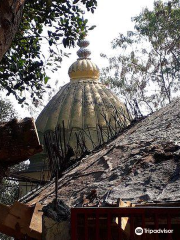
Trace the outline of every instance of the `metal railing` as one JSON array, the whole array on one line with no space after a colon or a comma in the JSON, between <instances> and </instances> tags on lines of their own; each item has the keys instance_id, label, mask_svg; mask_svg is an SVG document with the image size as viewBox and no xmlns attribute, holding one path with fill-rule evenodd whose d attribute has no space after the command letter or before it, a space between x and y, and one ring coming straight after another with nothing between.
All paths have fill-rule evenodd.
<instances>
[{"instance_id":1,"label":"metal railing","mask_svg":"<svg viewBox=\"0 0 180 240\"><path fill-rule=\"evenodd\" d=\"M134 240L139 239L144 240L148 239L161 240L180 240L180 207L132 207L127 207L125 208L71 208L71 239L74 240ZM135 230L138 226L145 230L148 229L161 229L172 230L173 228L173 233L151 234L146 231L140 236L135 234Z\"/></svg>"}]
</instances>

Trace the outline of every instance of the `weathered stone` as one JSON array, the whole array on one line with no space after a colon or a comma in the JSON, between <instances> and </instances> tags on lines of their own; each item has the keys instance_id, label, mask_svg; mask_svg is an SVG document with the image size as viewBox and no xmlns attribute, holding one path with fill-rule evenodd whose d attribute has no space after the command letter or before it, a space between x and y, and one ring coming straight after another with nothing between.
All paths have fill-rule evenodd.
<instances>
[{"instance_id":1,"label":"weathered stone","mask_svg":"<svg viewBox=\"0 0 180 240\"><path fill-rule=\"evenodd\" d=\"M58 198L56 202L55 198L52 202L45 206L43 208L44 215L48 217L53 219L55 221L59 222L63 221L67 221L70 220L70 211L69 207L61 200L59 199Z\"/></svg>"},{"instance_id":2,"label":"weathered stone","mask_svg":"<svg viewBox=\"0 0 180 240\"><path fill-rule=\"evenodd\" d=\"M7 176L8 171L8 167L19 163L26 160L31 156L42 151L42 147L40 144L36 129L36 127L33 118L25 118L21 120L14 119L8 122L1 122L0 125L0 183L2 179L2 178L6 176Z\"/></svg>"},{"instance_id":3,"label":"weathered stone","mask_svg":"<svg viewBox=\"0 0 180 240\"><path fill-rule=\"evenodd\" d=\"M43 229L42 240L69 240L71 239L70 234L70 225L69 221L58 222L46 216L43 216L42 225L43 223Z\"/></svg>"},{"instance_id":4,"label":"weathered stone","mask_svg":"<svg viewBox=\"0 0 180 240\"><path fill-rule=\"evenodd\" d=\"M76 206L82 206L83 202L83 196L88 194L93 190L97 190L99 201L101 206L109 202L113 202L119 198L125 201L130 201L137 203L144 201L151 203L154 202L180 202L180 192L179 188L180 184L180 107L180 99L177 99L170 104L142 120L133 124L132 126L128 128L118 137L98 152L90 155L84 159L77 165L66 171L58 182L58 194L61 198L69 207ZM48 204L54 197L54 182L51 182L49 185L41 189L36 193L30 197L24 198L24 202L28 202L31 205L39 201L44 205Z\"/></svg>"}]
</instances>

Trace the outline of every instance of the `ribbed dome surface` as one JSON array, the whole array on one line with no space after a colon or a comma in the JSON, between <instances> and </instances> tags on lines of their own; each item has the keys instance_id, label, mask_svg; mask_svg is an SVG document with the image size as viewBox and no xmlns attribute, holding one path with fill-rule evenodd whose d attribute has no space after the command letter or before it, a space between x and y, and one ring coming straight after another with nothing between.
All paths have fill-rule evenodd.
<instances>
[{"instance_id":1,"label":"ribbed dome surface","mask_svg":"<svg viewBox=\"0 0 180 240\"><path fill-rule=\"evenodd\" d=\"M89 79L87 78L94 79L98 79L100 74L99 69L96 64L95 64L91 61L88 59L81 59L83 60L78 60L71 65L68 72L69 75L71 80L74 80L79 79L77 80L84 79Z\"/></svg>"},{"instance_id":2,"label":"ribbed dome surface","mask_svg":"<svg viewBox=\"0 0 180 240\"><path fill-rule=\"evenodd\" d=\"M62 87L60 91L56 94L44 109L39 116L36 123L40 138L45 131L50 130L54 130L59 123L62 127L62 121L64 121L64 125L66 130L71 130L86 129L88 128L96 130L98 124L103 128L107 128L108 122L110 121L112 126L114 126L115 122L113 117L116 110L121 111L120 117L123 122L127 122L126 125L128 124L128 120L123 117L128 115L124 106L114 94L102 84L98 82L94 81L88 81L84 80L86 81L71 82ZM97 136L93 136L95 143Z\"/></svg>"}]
</instances>

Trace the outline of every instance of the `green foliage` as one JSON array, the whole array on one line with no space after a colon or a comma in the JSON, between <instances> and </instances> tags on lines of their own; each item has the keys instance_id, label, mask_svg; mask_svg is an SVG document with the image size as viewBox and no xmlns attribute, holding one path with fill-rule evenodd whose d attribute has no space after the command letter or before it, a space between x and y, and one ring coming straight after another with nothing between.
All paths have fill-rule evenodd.
<instances>
[{"instance_id":1,"label":"green foliage","mask_svg":"<svg viewBox=\"0 0 180 240\"><path fill-rule=\"evenodd\" d=\"M2 183L0 185L0 190L1 194L0 195L0 203L2 203L7 205L11 205L15 202L14 201L18 199L18 191L19 187L17 182L11 181L4 179ZM11 240L14 238L5 235L1 233L0 234L0 239L3 240Z\"/></svg>"},{"instance_id":2,"label":"green foliage","mask_svg":"<svg viewBox=\"0 0 180 240\"><path fill-rule=\"evenodd\" d=\"M15 202L14 201L18 199L18 192L19 186L17 182L15 182L4 179L0 186L0 192L1 190L0 198L0 202L7 205L11 205Z\"/></svg>"},{"instance_id":3,"label":"green foliage","mask_svg":"<svg viewBox=\"0 0 180 240\"><path fill-rule=\"evenodd\" d=\"M6 204L7 205L11 205L14 201L18 199L18 191L19 187L17 182L6 180L8 179L3 179L3 180L0 185L0 203ZM17 114L12 105L11 102L6 99L6 100L0 98L0 120L1 122L6 121L8 121L16 117L17 115ZM9 240L14 239L1 233L0 234L0 239L3 240ZM14 167L17 168L17 166Z\"/></svg>"},{"instance_id":4,"label":"green foliage","mask_svg":"<svg viewBox=\"0 0 180 240\"><path fill-rule=\"evenodd\" d=\"M15 202L14 201L18 200L19 194L19 184L17 181L11 180L4 178L2 182L0 184L0 203L2 203L7 205L11 205ZM6 99L1 99L0 97L0 120L1 122L6 121L8 121L18 116L12 105L11 102ZM10 171L13 172L20 171L18 170L23 170L27 168L27 163L26 165L23 161L22 163L16 165L12 167L11 167ZM3 240L12 240L13 238L0 233L0 239Z\"/></svg>"},{"instance_id":5,"label":"green foliage","mask_svg":"<svg viewBox=\"0 0 180 240\"><path fill-rule=\"evenodd\" d=\"M177 94L180 89L180 32L176 30L180 28L180 10L178 0L167 2L157 1L154 4L154 9L151 11L146 8L142 13L132 19L135 24L135 30L127 33L127 35L120 34L118 38L113 41L112 46L121 53L115 57L109 58L103 54L109 61L109 67L103 70L103 75L102 80L119 91L121 96L131 105L135 100L141 108L147 112L151 112L165 105L166 103L171 102L172 98Z\"/></svg>"},{"instance_id":6,"label":"green foliage","mask_svg":"<svg viewBox=\"0 0 180 240\"><path fill-rule=\"evenodd\" d=\"M3 122L8 121L16 117L17 115L17 114L14 108L13 107L11 102L6 99L7 100L2 99L1 97L0 99L0 121Z\"/></svg>"},{"instance_id":7,"label":"green foliage","mask_svg":"<svg viewBox=\"0 0 180 240\"><path fill-rule=\"evenodd\" d=\"M42 95L45 91L50 78L47 74L47 70L56 71L61 64L62 58L64 55L62 50L62 46L67 47L73 47L77 39L88 31L87 26L87 19L83 19L84 8L93 13L97 4L97 0L73 0L75 1L67 0L27 0L25 4L22 21L18 32L8 53L7 52L0 64L0 90L6 90L8 94L14 94L19 103L23 103L26 99L22 93L25 91L30 93L33 102L35 103L37 99L42 99ZM46 49L49 55L43 54Z\"/></svg>"},{"instance_id":8,"label":"green foliage","mask_svg":"<svg viewBox=\"0 0 180 240\"><path fill-rule=\"evenodd\" d=\"M14 240L14 238L7 236L1 233L0 234L0 240Z\"/></svg>"}]
</instances>

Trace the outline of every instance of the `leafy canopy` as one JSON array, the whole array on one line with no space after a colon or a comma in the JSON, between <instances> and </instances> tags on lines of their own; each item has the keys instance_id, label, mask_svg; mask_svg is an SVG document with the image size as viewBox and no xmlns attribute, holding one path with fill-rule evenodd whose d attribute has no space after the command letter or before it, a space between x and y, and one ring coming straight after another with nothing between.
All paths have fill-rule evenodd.
<instances>
[{"instance_id":1,"label":"leafy canopy","mask_svg":"<svg viewBox=\"0 0 180 240\"><path fill-rule=\"evenodd\" d=\"M17 116L17 114L12 104L9 100L0 98L0 122L5 122L9 121Z\"/></svg>"},{"instance_id":2,"label":"leafy canopy","mask_svg":"<svg viewBox=\"0 0 180 240\"><path fill-rule=\"evenodd\" d=\"M38 99L42 99L42 95L47 86L47 83L50 78L47 74L47 70L56 71L60 66L63 56L62 45L65 47L73 47L77 39L88 31L87 24L87 19L83 19L84 10L90 11L93 13L97 5L97 0L38 0L27 0L25 4L22 21L18 32L9 51L6 54L0 63L0 90L6 90L8 94L14 94L19 103L22 103L26 100L22 93L25 91L32 93L30 95L34 103ZM43 54L42 46L46 46L48 54Z\"/></svg>"},{"instance_id":3,"label":"leafy canopy","mask_svg":"<svg viewBox=\"0 0 180 240\"><path fill-rule=\"evenodd\" d=\"M135 25L134 31L129 31L126 35L120 34L112 43L112 47L118 51L118 55L109 58L105 55L101 55L109 60L109 67L103 70L102 80L116 89L131 107L136 102L144 112L151 112L165 105L166 103L171 102L172 98L177 95L180 89L180 31L177 30L180 28L180 9L178 0L166 2L158 1L154 2L154 9L151 11L146 8L137 16L131 19Z\"/></svg>"}]
</instances>

